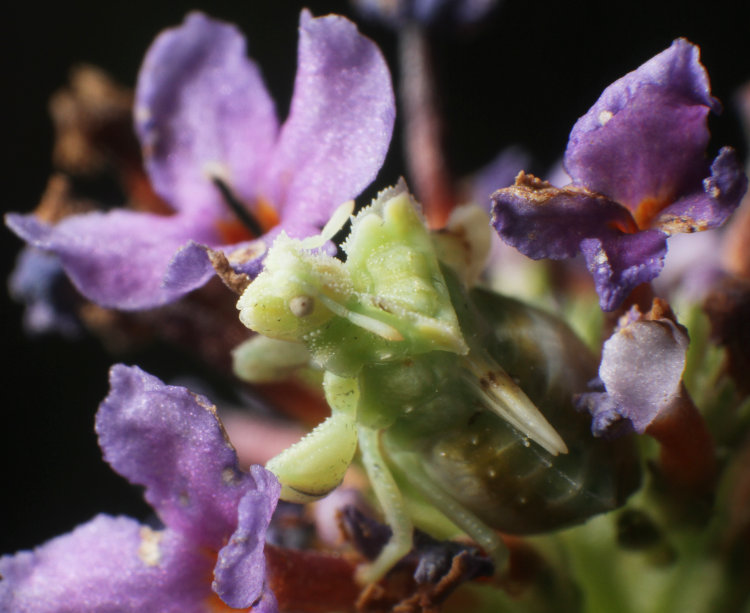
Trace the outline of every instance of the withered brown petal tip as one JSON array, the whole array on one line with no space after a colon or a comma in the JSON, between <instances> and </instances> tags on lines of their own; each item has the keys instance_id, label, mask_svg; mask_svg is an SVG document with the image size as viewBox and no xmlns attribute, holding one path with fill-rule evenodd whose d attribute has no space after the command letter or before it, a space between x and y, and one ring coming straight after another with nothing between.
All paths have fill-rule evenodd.
<instances>
[{"instance_id":1,"label":"withered brown petal tip","mask_svg":"<svg viewBox=\"0 0 750 613\"><path fill-rule=\"evenodd\" d=\"M232 268L223 252L211 249L207 247L205 249L211 263L218 276L228 288L240 296L250 284L252 280L245 274L235 272Z\"/></svg>"}]
</instances>

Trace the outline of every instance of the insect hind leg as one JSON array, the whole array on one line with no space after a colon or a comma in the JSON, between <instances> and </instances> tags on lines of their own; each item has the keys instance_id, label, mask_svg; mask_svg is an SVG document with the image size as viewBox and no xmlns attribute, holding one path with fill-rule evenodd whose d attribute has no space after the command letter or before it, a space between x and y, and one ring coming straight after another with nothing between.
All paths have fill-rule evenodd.
<instances>
[{"instance_id":1,"label":"insect hind leg","mask_svg":"<svg viewBox=\"0 0 750 613\"><path fill-rule=\"evenodd\" d=\"M411 452L389 452L389 457L413 488L477 543L492 559L495 565L496 571L504 571L508 560L508 550L498 534L452 496L443 490L422 467L417 455Z\"/></svg>"},{"instance_id":2,"label":"insect hind leg","mask_svg":"<svg viewBox=\"0 0 750 613\"><path fill-rule=\"evenodd\" d=\"M413 541L413 526L399 489L385 462L380 449L379 430L359 426L359 445L363 463L372 486L383 511L387 523L392 531L392 536L375 560L371 563L362 565L357 568L356 579L363 585L378 581L403 557L411 550Z\"/></svg>"}]
</instances>

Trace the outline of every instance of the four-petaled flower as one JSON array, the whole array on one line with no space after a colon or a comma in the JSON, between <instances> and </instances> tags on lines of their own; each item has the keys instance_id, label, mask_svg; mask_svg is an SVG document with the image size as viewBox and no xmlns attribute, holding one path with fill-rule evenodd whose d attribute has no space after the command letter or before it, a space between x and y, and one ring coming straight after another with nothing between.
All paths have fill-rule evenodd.
<instances>
[{"instance_id":1,"label":"four-petaled flower","mask_svg":"<svg viewBox=\"0 0 750 613\"><path fill-rule=\"evenodd\" d=\"M692 232L719 227L739 204L748 184L733 150L724 147L710 165L704 156L709 137L706 121L709 111L719 112L721 104L711 96L707 74L699 61L699 48L680 38L667 49L607 88L592 108L573 126L565 156L565 167L573 182L560 189L521 172L514 186L493 193L493 225L504 240L531 258L567 259L581 251L593 276L603 310L617 309L633 288L656 277L664 265L667 236L679 232Z\"/></svg>"},{"instance_id":2,"label":"four-petaled flower","mask_svg":"<svg viewBox=\"0 0 750 613\"><path fill-rule=\"evenodd\" d=\"M206 283L214 273L202 245L224 250L240 272L256 274L266 247L281 229L294 238L315 234L342 202L352 199L372 181L382 165L390 140L396 111L389 71L376 44L359 34L353 23L340 16L314 18L305 10L301 13L297 77L289 117L279 129L274 106L255 63L247 58L245 40L235 27L193 12L180 27L163 32L149 49L138 79L134 113L148 173L155 190L175 211L169 216L123 210L72 216L52 227L31 215L8 214L7 223L18 235L39 248L56 253L70 278L86 297L104 306L125 309L147 308L170 302ZM243 230L227 201L256 221L254 234Z\"/></svg>"},{"instance_id":3,"label":"four-petaled flower","mask_svg":"<svg viewBox=\"0 0 750 613\"><path fill-rule=\"evenodd\" d=\"M223 608L216 594L233 607L271 613L276 610L275 598L266 584L264 549L265 535L281 489L274 475L257 465L247 473L240 470L236 454L208 400L181 387L169 386L134 366L115 365L110 372L111 391L98 410L96 426L104 456L114 469L133 483L145 487L145 497L165 526L155 530L130 518L100 515L72 531L30 551L0 558L0 610L45 612L72 611L102 612L107 611L205 613Z\"/></svg>"}]
</instances>

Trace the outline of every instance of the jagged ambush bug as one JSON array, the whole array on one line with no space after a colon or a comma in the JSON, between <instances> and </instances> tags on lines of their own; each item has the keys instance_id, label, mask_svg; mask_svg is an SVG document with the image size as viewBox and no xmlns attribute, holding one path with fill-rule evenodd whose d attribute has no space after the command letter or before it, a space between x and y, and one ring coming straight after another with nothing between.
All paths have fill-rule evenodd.
<instances>
[{"instance_id":1,"label":"jagged ambush bug","mask_svg":"<svg viewBox=\"0 0 750 613\"><path fill-rule=\"evenodd\" d=\"M439 233L430 234L415 203L403 183L382 193L373 204L353 216L351 233L343 245L346 262L316 251L341 224L341 219L332 219L321 236L298 241L281 234L267 253L263 272L247 286L238 303L242 323L260 334L238 349L244 377L253 380L251 364L265 361L264 376L275 367L282 374L309 361L324 372L323 385L332 415L300 441L270 461L266 467L280 479L284 500L302 503L323 497L340 483L359 446L362 462L393 536L374 562L360 568L358 578L365 583L378 580L411 549L413 525L406 503L410 497L421 497L471 537L502 566L507 553L495 530L519 534L537 533L576 523L620 505L638 483L638 471L629 440L605 441L591 436L589 418L573 409L572 399L596 374L596 359L567 326L549 314L484 289L465 287L466 272Z\"/></svg>"}]
</instances>

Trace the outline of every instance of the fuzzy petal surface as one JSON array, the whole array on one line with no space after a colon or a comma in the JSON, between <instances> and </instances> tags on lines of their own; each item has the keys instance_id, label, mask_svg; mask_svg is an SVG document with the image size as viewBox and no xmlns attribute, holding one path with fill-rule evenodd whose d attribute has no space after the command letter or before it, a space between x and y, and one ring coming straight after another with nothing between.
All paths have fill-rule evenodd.
<instances>
[{"instance_id":1,"label":"fuzzy petal surface","mask_svg":"<svg viewBox=\"0 0 750 613\"><path fill-rule=\"evenodd\" d=\"M617 227L627 228L634 227L632 216L622 207L603 196L577 187L557 188L530 175L519 174L514 186L498 190L493 195L492 224L502 239L532 259L550 258L560 259L573 257L580 249L581 241L588 238L604 238L612 235Z\"/></svg>"},{"instance_id":2,"label":"fuzzy petal surface","mask_svg":"<svg viewBox=\"0 0 750 613\"><path fill-rule=\"evenodd\" d=\"M115 470L131 482L145 487L145 497L167 527L184 535L195 543L218 551L237 527L237 507L243 496L256 487L255 480L239 469L236 452L229 442L210 402L182 387L170 386L136 367L116 365L110 370L110 393L100 406L96 420L96 429L105 458Z\"/></svg>"},{"instance_id":3,"label":"fuzzy petal surface","mask_svg":"<svg viewBox=\"0 0 750 613\"><path fill-rule=\"evenodd\" d=\"M250 473L256 487L250 491L240 500L238 510L238 525L226 546L221 549L215 570L213 588L226 603L235 608L253 607L254 611L271 611L275 609L275 600L272 593L266 584L266 566L264 554L264 547L267 529L280 494L280 484L274 475L259 466L253 466Z\"/></svg>"},{"instance_id":4,"label":"fuzzy petal surface","mask_svg":"<svg viewBox=\"0 0 750 613\"><path fill-rule=\"evenodd\" d=\"M208 600L211 596L209 578L214 560L191 545L182 536L171 530L155 531L128 518L100 515L71 532L53 539L32 551L24 551L0 558L0 610L17 613L139 613L150 611L165 613L209 613Z\"/></svg>"},{"instance_id":5,"label":"fuzzy petal surface","mask_svg":"<svg viewBox=\"0 0 750 613\"><path fill-rule=\"evenodd\" d=\"M592 238L581 241L580 248L589 270L593 277L601 308L607 312L616 309L635 287L656 277L662 269L667 251L667 235L657 230L649 230L634 234L610 233L598 238Z\"/></svg>"},{"instance_id":6,"label":"fuzzy petal surface","mask_svg":"<svg viewBox=\"0 0 750 613\"><path fill-rule=\"evenodd\" d=\"M621 327L605 342L598 376L606 389L606 394L592 394L588 401L588 407L593 413L595 434L601 434L608 425L620 418L627 418L641 435L660 412L667 409L680 392L689 339L684 329L667 319L633 321Z\"/></svg>"},{"instance_id":7,"label":"fuzzy petal surface","mask_svg":"<svg viewBox=\"0 0 750 613\"><path fill-rule=\"evenodd\" d=\"M738 205L747 190L748 181L734 150L728 147L723 147L711 165L711 175L704 178L699 189L685 196L663 209L653 224L657 228L670 234L681 232L690 233L715 228L722 225Z\"/></svg>"},{"instance_id":8,"label":"fuzzy petal surface","mask_svg":"<svg viewBox=\"0 0 750 613\"><path fill-rule=\"evenodd\" d=\"M576 184L586 186L589 190L601 193L626 206L638 218L640 207L648 208L675 201L680 195L697 190L708 169L704 154L709 138L706 119L710 110L717 112L721 109L719 102L710 95L708 76L699 61L699 49L684 39L678 39L667 49L606 88L597 102L575 125L571 133L565 157L566 168Z\"/></svg>"},{"instance_id":9,"label":"fuzzy petal surface","mask_svg":"<svg viewBox=\"0 0 750 613\"><path fill-rule=\"evenodd\" d=\"M127 310L149 308L172 301L199 284L186 285L178 292L163 286L163 281L175 253L191 239L211 244L217 239L215 233L194 220L176 216L163 216L124 210L114 210L106 213L93 213L71 216L52 226L40 221L33 215L7 214L6 223L17 235L36 247L56 254L70 279L83 295L102 306Z\"/></svg>"},{"instance_id":10,"label":"fuzzy petal surface","mask_svg":"<svg viewBox=\"0 0 750 613\"><path fill-rule=\"evenodd\" d=\"M306 10L300 16L300 32L297 75L289 116L283 127L266 176L267 196L281 212L282 224L290 219L316 226L324 224L339 205L357 195L374 179L383 163L390 141L395 115L395 105L389 70L377 46L358 32L354 24L343 17L333 16L314 18Z\"/></svg>"},{"instance_id":11,"label":"fuzzy petal surface","mask_svg":"<svg viewBox=\"0 0 750 613\"><path fill-rule=\"evenodd\" d=\"M138 78L135 99L136 128L142 145L147 170L156 191L178 211L185 212L209 209L216 218L230 214L218 189L211 181L211 175L220 178L245 202L252 203L256 196L262 169L274 146L278 129L274 104L265 87L258 66L246 56L246 41L236 27L196 12L189 14L181 26L164 31L153 43L146 56Z\"/></svg>"}]
</instances>

